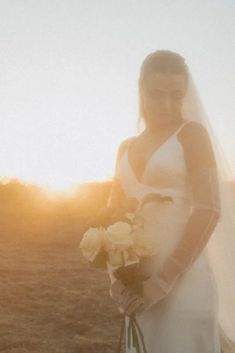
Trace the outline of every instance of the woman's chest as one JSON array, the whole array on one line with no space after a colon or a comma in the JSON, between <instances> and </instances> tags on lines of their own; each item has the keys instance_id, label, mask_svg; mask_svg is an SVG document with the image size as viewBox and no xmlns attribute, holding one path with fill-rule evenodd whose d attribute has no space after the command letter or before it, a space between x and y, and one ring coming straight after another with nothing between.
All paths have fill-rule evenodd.
<instances>
[{"instance_id":1,"label":"woman's chest","mask_svg":"<svg viewBox=\"0 0 235 353\"><path fill-rule=\"evenodd\" d=\"M157 143L148 139L141 139L137 137L138 138L134 138L134 141L129 144L127 151L127 157L130 165L136 177L139 181L141 181L146 167L148 162L155 151L161 146L160 139L158 143Z\"/></svg>"},{"instance_id":2,"label":"woman's chest","mask_svg":"<svg viewBox=\"0 0 235 353\"><path fill-rule=\"evenodd\" d=\"M148 162L144 171L144 182L152 186L169 188L173 188L177 189L183 187L188 187L188 179L187 168L184 157L184 151L183 147L177 137L178 136L173 136L167 143L163 144L160 148L153 153Z\"/></svg>"},{"instance_id":3,"label":"woman's chest","mask_svg":"<svg viewBox=\"0 0 235 353\"><path fill-rule=\"evenodd\" d=\"M134 176L139 183L144 183L153 186L172 186L178 183L185 183L185 179L187 178L187 170L184 157L184 150L182 144L178 139L177 135L173 135L163 143L159 143L157 146L149 142L137 144L127 151L127 158L129 166Z\"/></svg>"}]
</instances>

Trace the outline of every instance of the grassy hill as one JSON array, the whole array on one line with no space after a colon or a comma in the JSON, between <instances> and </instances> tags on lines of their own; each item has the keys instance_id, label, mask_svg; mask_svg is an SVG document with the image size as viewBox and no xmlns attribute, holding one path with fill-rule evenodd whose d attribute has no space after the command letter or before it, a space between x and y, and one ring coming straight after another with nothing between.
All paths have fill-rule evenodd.
<instances>
[{"instance_id":1,"label":"grassy hill","mask_svg":"<svg viewBox=\"0 0 235 353\"><path fill-rule=\"evenodd\" d=\"M110 282L107 274L101 270L91 268L82 256L78 247L83 233L96 218L99 211L106 203L110 191L111 183L100 183L84 184L69 198L46 198L41 189L31 185L25 185L16 180L11 180L8 184L0 185L0 274L1 278L0 287L0 352L7 353L112 353L116 352L121 327L122 317L109 294L109 288ZM231 183L235 193L235 182Z\"/></svg>"},{"instance_id":2,"label":"grassy hill","mask_svg":"<svg viewBox=\"0 0 235 353\"><path fill-rule=\"evenodd\" d=\"M108 292L110 283L106 273L101 270L90 268L80 253L78 247L78 238L73 234L68 234L67 240L56 239L54 234L51 241L48 233L48 242L26 241L20 241L12 236L9 240L3 236L0 240L0 272L1 276L0 289L0 305L1 309L0 324L0 352L9 353L106 353L115 352L121 327L121 315L118 310Z\"/></svg>"},{"instance_id":3,"label":"grassy hill","mask_svg":"<svg viewBox=\"0 0 235 353\"><path fill-rule=\"evenodd\" d=\"M46 198L41 189L31 185L26 185L15 179L6 184L0 186L0 274L1 278L0 287L0 353L108 353L115 352L118 342L122 317L109 294L110 281L108 275L101 270L91 268L82 255L78 247L82 235L96 215L98 211L105 203L109 193L110 183L85 185L79 188L80 191L69 198Z\"/></svg>"}]
</instances>

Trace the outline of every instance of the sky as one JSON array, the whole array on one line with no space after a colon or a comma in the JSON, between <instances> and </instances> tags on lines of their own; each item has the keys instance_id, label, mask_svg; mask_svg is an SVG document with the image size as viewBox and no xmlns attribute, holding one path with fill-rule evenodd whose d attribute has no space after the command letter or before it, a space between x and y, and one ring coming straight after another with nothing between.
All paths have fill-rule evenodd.
<instances>
[{"instance_id":1,"label":"sky","mask_svg":"<svg viewBox=\"0 0 235 353\"><path fill-rule=\"evenodd\" d=\"M64 190L72 185L86 182L107 180L113 176L118 145L126 138L137 134L138 106L138 77L141 63L148 54L158 49L169 49L177 52L184 56L193 76L215 134L220 141L232 170L235 176L235 123L234 110L235 72L234 68L235 58L235 2L231 0L180 0L176 1L160 0L117 0L75 0L0 0L0 135L1 146L0 153L0 178L17 177L24 181L37 184L57 190Z\"/></svg>"}]
</instances>

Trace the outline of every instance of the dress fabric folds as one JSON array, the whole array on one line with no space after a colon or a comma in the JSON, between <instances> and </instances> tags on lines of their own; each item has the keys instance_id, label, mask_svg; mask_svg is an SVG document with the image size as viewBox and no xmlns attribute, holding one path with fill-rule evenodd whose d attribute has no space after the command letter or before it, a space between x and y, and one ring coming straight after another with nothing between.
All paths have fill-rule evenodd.
<instances>
[{"instance_id":1,"label":"dress fabric folds","mask_svg":"<svg viewBox=\"0 0 235 353\"><path fill-rule=\"evenodd\" d=\"M178 280L169 294L159 302L152 305L148 310L135 315L144 336L145 345L148 353L221 353L221 348L218 323L218 294L215 279L208 258L207 247L205 247L190 268ZM141 215L144 219L145 231L153 235L158 251L158 255L148 268L150 274L154 277L158 269L174 248L182 235L185 226L190 214L191 201L183 149L177 135L181 128L168 138L151 156L146 165L141 183L138 181L128 159L128 149L123 155L119 165L117 176L127 197L136 197L139 201L148 193L159 193L164 196L171 196L175 202L162 204L154 202L147 203L144 207ZM126 353L136 353L134 348L128 348L127 341L129 317L125 315L125 334L126 340L125 345Z\"/></svg>"}]
</instances>

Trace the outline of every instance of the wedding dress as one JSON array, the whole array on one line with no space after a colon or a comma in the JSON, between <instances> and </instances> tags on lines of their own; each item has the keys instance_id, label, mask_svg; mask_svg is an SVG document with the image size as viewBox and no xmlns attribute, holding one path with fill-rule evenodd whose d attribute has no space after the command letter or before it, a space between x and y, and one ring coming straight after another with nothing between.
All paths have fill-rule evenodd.
<instances>
[{"instance_id":1,"label":"wedding dress","mask_svg":"<svg viewBox=\"0 0 235 353\"><path fill-rule=\"evenodd\" d=\"M163 289L165 296L154 304L154 290L151 296L152 304L148 309L136 314L136 318L142 330L146 347L148 353L235 353L235 197L227 182L232 174L223 151L211 127L190 72L188 86L182 109L183 124L161 145L152 153L145 166L141 181L137 178L129 160L128 145L115 169L115 177L127 197L134 197L141 202L147 194L155 193L171 197L173 201L164 203L151 202L145 203L139 215L144 221L144 230L154 238L158 252L149 262L142 263L143 272L150 275L153 284ZM194 221L195 231L189 239L183 237L184 231L193 209L199 212L198 223ZM182 132L191 125L196 133L193 139L189 138L182 142ZM159 276L160 270L164 263L170 263L170 271L165 271L165 276ZM211 211L211 217L206 225L202 226L201 219ZM154 287L144 285L144 294L148 295ZM127 337L129 317L125 315L125 337ZM126 353L137 353L134 348L128 348L126 340ZM110 273L111 283L116 279ZM211 146L214 153L212 157ZM198 188L199 192L193 193Z\"/></svg>"},{"instance_id":2,"label":"wedding dress","mask_svg":"<svg viewBox=\"0 0 235 353\"><path fill-rule=\"evenodd\" d=\"M162 300L145 311L135 315L143 333L146 347L148 353L221 353L218 322L218 295L215 280L208 259L206 246L191 267L176 283L173 290ZM185 165L183 148L177 137L179 132L188 123L187 121L164 142L151 156L146 165L141 183L137 179L128 159L128 147L120 162L117 176L127 197L136 197L139 201L148 193L159 193L164 196L172 196L174 203L159 204L155 202L147 203L141 211L141 216L144 220L145 231L151 233L156 243L156 247L159 251L155 261L147 265L148 273L154 276L157 269L170 254L179 240L190 214L190 192L187 182L187 173ZM136 353L133 348L128 349L126 341L126 353ZM125 316L126 338L129 316ZM157 186L153 184L158 181Z\"/></svg>"}]
</instances>

